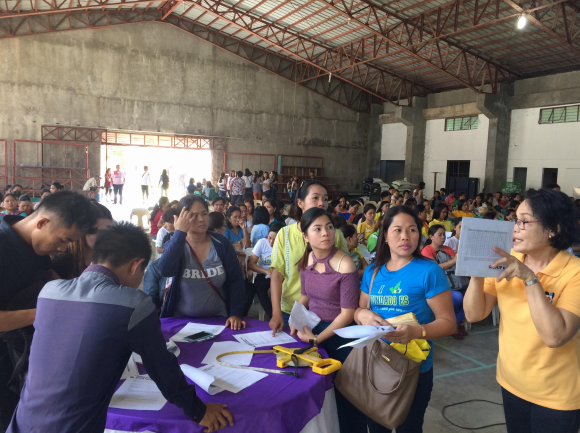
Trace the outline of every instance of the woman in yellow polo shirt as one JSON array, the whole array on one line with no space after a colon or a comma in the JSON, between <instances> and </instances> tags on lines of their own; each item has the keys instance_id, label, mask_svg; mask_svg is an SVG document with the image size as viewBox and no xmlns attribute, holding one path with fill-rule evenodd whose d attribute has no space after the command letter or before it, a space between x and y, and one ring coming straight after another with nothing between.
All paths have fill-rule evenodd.
<instances>
[{"instance_id":1,"label":"woman in yellow polo shirt","mask_svg":"<svg viewBox=\"0 0 580 433\"><path fill-rule=\"evenodd\" d=\"M472 217L474 216L472 212L469 212L469 205L467 201L463 200L459 200L457 208L458 210L452 212L452 213L456 218L461 217Z\"/></svg>"},{"instance_id":2,"label":"woman in yellow polo shirt","mask_svg":"<svg viewBox=\"0 0 580 433\"><path fill-rule=\"evenodd\" d=\"M429 225L430 228L433 225L444 225L446 232L453 232L453 227L451 221L447 220L448 212L448 207L444 204L438 204L433 211L433 218Z\"/></svg>"},{"instance_id":3,"label":"woman in yellow polo shirt","mask_svg":"<svg viewBox=\"0 0 580 433\"><path fill-rule=\"evenodd\" d=\"M508 266L497 279L472 277L464 299L464 308L468 321L477 322L488 316L497 301L501 312L497 369L497 380L501 386L508 433L578 433L580 425L580 340L576 334L580 329L580 259L565 251L574 243L580 240L579 214L567 195L551 190L529 190L523 203L519 206L514 231L514 245L511 255L499 249L493 249L502 256L493 266Z\"/></svg>"}]
</instances>

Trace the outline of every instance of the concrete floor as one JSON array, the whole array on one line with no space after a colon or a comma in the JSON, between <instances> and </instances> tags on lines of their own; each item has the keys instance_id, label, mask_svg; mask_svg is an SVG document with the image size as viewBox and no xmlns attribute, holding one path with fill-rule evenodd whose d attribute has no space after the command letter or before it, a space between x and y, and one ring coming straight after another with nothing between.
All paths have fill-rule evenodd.
<instances>
[{"instance_id":1,"label":"concrete floor","mask_svg":"<svg viewBox=\"0 0 580 433\"><path fill-rule=\"evenodd\" d=\"M498 350L498 327L493 327L491 316L484 321L473 325L468 335L461 342L448 336L434 342L434 385L430 403L425 416L424 433L455 433L468 432L477 427L505 422L502 406L484 402L472 402L448 408L445 413L448 419L455 424L471 428L457 428L442 417L442 409L448 405L476 399L498 403L502 402L501 389L496 380L496 361ZM476 430L481 433L506 433L505 424ZM257 300L250 309L249 316L258 320L258 305Z\"/></svg>"}]
</instances>

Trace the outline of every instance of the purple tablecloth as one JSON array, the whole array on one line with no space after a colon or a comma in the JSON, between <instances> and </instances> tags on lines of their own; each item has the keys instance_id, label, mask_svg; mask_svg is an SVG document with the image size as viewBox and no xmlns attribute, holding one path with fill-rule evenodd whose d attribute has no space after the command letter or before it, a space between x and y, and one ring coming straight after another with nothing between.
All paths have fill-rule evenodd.
<instances>
[{"instance_id":1,"label":"purple tablecloth","mask_svg":"<svg viewBox=\"0 0 580 433\"><path fill-rule=\"evenodd\" d=\"M233 433L253 432L299 433L310 420L320 413L323 403L326 391L332 387L334 375L324 376L313 373L310 368L300 368L300 379L287 375L271 374L235 395L226 390L212 397L196 385L196 391L203 402L227 404L235 419L235 425L224 430ZM172 404L168 403L159 411L145 411L114 409L109 408L106 425L107 429L137 432L148 430L158 433L203 433L203 428L187 418L179 408ZM195 367L202 366L201 362L214 342L219 341L236 341L232 335L266 330L270 329L267 322L246 318L247 328L236 332L227 327L218 337L208 341L197 343L177 343L181 352L178 358L179 364L188 364ZM163 333L167 341L189 322L209 324L225 324L225 318L194 319L178 318L161 319ZM251 366L275 368L275 354L255 354L252 359ZM304 343L298 341L294 344L288 344L287 347L305 347ZM146 373L145 369L139 364L140 373ZM319 349L322 356L326 357L324 350Z\"/></svg>"}]
</instances>

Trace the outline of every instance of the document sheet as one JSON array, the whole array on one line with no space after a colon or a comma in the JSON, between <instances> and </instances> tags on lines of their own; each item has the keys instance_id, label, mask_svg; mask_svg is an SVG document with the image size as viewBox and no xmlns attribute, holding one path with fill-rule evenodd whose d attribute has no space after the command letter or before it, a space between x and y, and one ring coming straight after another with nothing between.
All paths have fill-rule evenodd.
<instances>
[{"instance_id":1,"label":"document sheet","mask_svg":"<svg viewBox=\"0 0 580 433\"><path fill-rule=\"evenodd\" d=\"M309 330L311 330L318 325L321 320L314 312L308 310L304 305L297 301L295 303L292 309L289 321L289 324L302 333L305 325Z\"/></svg>"},{"instance_id":2,"label":"document sheet","mask_svg":"<svg viewBox=\"0 0 580 433\"><path fill-rule=\"evenodd\" d=\"M263 331L259 332L233 335L235 339L242 343L255 347L272 346L293 343L298 342L285 332L280 332L275 335L275 337L272 337L272 331Z\"/></svg>"},{"instance_id":3,"label":"document sheet","mask_svg":"<svg viewBox=\"0 0 580 433\"><path fill-rule=\"evenodd\" d=\"M136 362L133 357L130 357L121 377L121 379L126 379L132 376L136 376L140 374L137 367Z\"/></svg>"},{"instance_id":4,"label":"document sheet","mask_svg":"<svg viewBox=\"0 0 580 433\"><path fill-rule=\"evenodd\" d=\"M181 369L186 376L210 395L214 395L224 390L237 393L263 378L267 376L267 374L251 370L238 369L223 367L219 365L208 365L200 368L196 368L186 364L182 364Z\"/></svg>"},{"instance_id":5,"label":"document sheet","mask_svg":"<svg viewBox=\"0 0 580 433\"><path fill-rule=\"evenodd\" d=\"M396 329L391 326L371 326L357 325L338 329L333 332L343 338L359 338L338 348L350 347L361 348L366 346L383 337L386 333L394 331Z\"/></svg>"},{"instance_id":6,"label":"document sheet","mask_svg":"<svg viewBox=\"0 0 580 433\"><path fill-rule=\"evenodd\" d=\"M238 351L253 351L255 347L235 341L223 341L221 342L214 342L202 362L202 364L207 364L212 365L217 364L216 357L224 353ZM253 354L249 353L247 354L239 354L229 355L221 359L225 362L236 365L249 366L251 362Z\"/></svg>"},{"instance_id":7,"label":"document sheet","mask_svg":"<svg viewBox=\"0 0 580 433\"><path fill-rule=\"evenodd\" d=\"M497 269L490 266L501 257L498 253L494 252L492 248L497 247L509 253L513 245L513 238L514 222L478 219L479 218L464 218L461 230L461 237L458 245L456 269L455 274L459 276L498 277L506 267L501 265Z\"/></svg>"},{"instance_id":8,"label":"document sheet","mask_svg":"<svg viewBox=\"0 0 580 433\"><path fill-rule=\"evenodd\" d=\"M169 339L175 342L186 342L184 338L196 333L203 332L207 332L213 334L213 337L207 338L206 340L214 337L220 334L225 328L225 326L201 324L190 322L176 334Z\"/></svg>"},{"instance_id":9,"label":"document sheet","mask_svg":"<svg viewBox=\"0 0 580 433\"><path fill-rule=\"evenodd\" d=\"M166 400L161 393L153 380L147 375L141 375L126 379L125 381L113 395L109 407L121 409L140 410L146 410L157 411L162 409L166 402Z\"/></svg>"}]
</instances>

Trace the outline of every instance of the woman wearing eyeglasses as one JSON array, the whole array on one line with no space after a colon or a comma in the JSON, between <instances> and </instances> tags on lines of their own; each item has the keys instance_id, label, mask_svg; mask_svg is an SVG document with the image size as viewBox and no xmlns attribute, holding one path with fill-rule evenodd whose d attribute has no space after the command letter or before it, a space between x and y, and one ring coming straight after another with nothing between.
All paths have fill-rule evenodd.
<instances>
[{"instance_id":1,"label":"woman wearing eyeglasses","mask_svg":"<svg viewBox=\"0 0 580 433\"><path fill-rule=\"evenodd\" d=\"M506 267L497 279L472 277L464 299L464 308L468 322L477 322L488 316L497 301L502 314L499 335L499 352L497 364L497 380L501 386L508 433L538 433L542 432L577 433L580 428L580 339L576 335L580 329L580 260L566 251L572 244L580 240L579 216L568 196L561 192L549 190L529 190L523 203L519 206L513 235L514 245L511 255L503 250L493 248L502 257L492 265Z\"/></svg>"}]
</instances>

